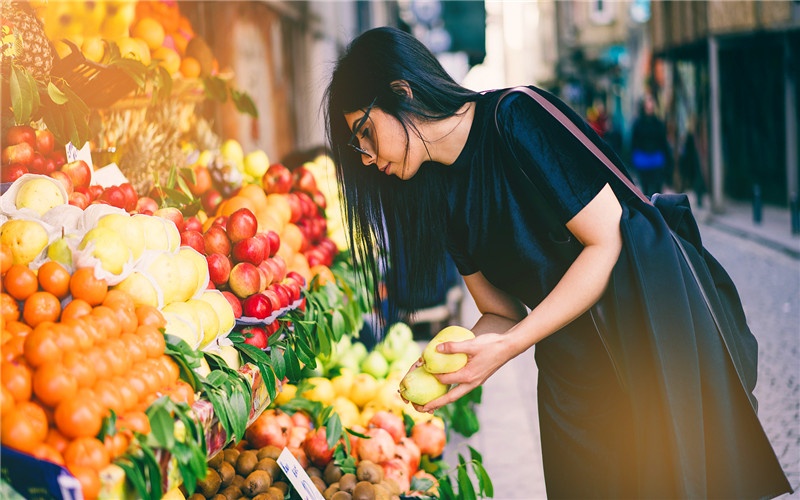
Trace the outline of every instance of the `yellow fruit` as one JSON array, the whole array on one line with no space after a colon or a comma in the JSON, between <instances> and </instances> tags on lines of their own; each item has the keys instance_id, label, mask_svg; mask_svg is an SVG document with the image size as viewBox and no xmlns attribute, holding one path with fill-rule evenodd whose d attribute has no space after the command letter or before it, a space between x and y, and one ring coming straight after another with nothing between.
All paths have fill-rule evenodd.
<instances>
[{"instance_id":1,"label":"yellow fruit","mask_svg":"<svg viewBox=\"0 0 800 500\"><path fill-rule=\"evenodd\" d=\"M151 58L149 49L144 41L137 38L127 37L123 37L116 40L117 45L118 45L121 57L131 59L138 60L147 66L150 62Z\"/></svg>"},{"instance_id":2,"label":"yellow fruit","mask_svg":"<svg viewBox=\"0 0 800 500\"><path fill-rule=\"evenodd\" d=\"M143 228L140 222L141 219L132 217L128 214L116 213L112 213L102 216L97 223L96 227L105 227L113 230L119 234L130 249L134 261L140 258L145 247L145 240Z\"/></svg>"},{"instance_id":3,"label":"yellow fruit","mask_svg":"<svg viewBox=\"0 0 800 500\"><path fill-rule=\"evenodd\" d=\"M171 48L162 46L153 50L151 54L152 60L158 61L159 66L164 67L170 75L177 73L180 69L181 60L179 54Z\"/></svg>"},{"instance_id":4,"label":"yellow fruit","mask_svg":"<svg viewBox=\"0 0 800 500\"><path fill-rule=\"evenodd\" d=\"M198 328L182 316L172 312L162 312L163 316L166 321L166 325L165 329L167 334L174 335L182 339L193 349L197 349L201 340L201 334Z\"/></svg>"},{"instance_id":5,"label":"yellow fruit","mask_svg":"<svg viewBox=\"0 0 800 500\"><path fill-rule=\"evenodd\" d=\"M337 396L349 397L353 385L354 377L355 377L352 371L346 368L342 368L339 375L331 379L334 390Z\"/></svg>"},{"instance_id":6,"label":"yellow fruit","mask_svg":"<svg viewBox=\"0 0 800 500\"><path fill-rule=\"evenodd\" d=\"M200 320L203 334L203 338L200 344L201 349L215 340L220 331L220 324L219 317L214 309L208 302L196 299L190 299L187 304L194 308Z\"/></svg>"},{"instance_id":7,"label":"yellow fruit","mask_svg":"<svg viewBox=\"0 0 800 500\"><path fill-rule=\"evenodd\" d=\"M164 28L157 20L147 17L143 17L131 28L131 36L137 38L144 40L150 50L154 50L162 46L166 35Z\"/></svg>"},{"instance_id":8,"label":"yellow fruit","mask_svg":"<svg viewBox=\"0 0 800 500\"><path fill-rule=\"evenodd\" d=\"M17 209L29 209L35 211L38 215L42 215L53 207L67 203L63 187L60 186L56 180L49 177L41 176L25 181L19 188L16 194L15 201L15 205Z\"/></svg>"},{"instance_id":9,"label":"yellow fruit","mask_svg":"<svg viewBox=\"0 0 800 500\"><path fill-rule=\"evenodd\" d=\"M407 374L400 383L400 395L407 400L418 405L424 405L433 400L445 394L448 390L448 386L442 383L432 374L425 370L423 366L419 366Z\"/></svg>"},{"instance_id":10,"label":"yellow fruit","mask_svg":"<svg viewBox=\"0 0 800 500\"><path fill-rule=\"evenodd\" d=\"M220 323L220 337L228 334L234 327L236 319L231 304L219 290L205 290L198 298L198 300L203 300L212 305L219 317Z\"/></svg>"},{"instance_id":11,"label":"yellow fruit","mask_svg":"<svg viewBox=\"0 0 800 500\"><path fill-rule=\"evenodd\" d=\"M437 333L424 349L422 355L425 368L429 373L449 373L460 369L467 364L467 355L462 353L448 354L438 353L435 348L440 344L446 342L458 342L472 339L476 336L469 330L459 326L448 326Z\"/></svg>"},{"instance_id":12,"label":"yellow fruit","mask_svg":"<svg viewBox=\"0 0 800 500\"><path fill-rule=\"evenodd\" d=\"M287 403L293 399L296 395L297 389L297 385L286 383L281 386L281 390L278 393L274 402L276 406L281 406Z\"/></svg>"},{"instance_id":13,"label":"yellow fruit","mask_svg":"<svg viewBox=\"0 0 800 500\"><path fill-rule=\"evenodd\" d=\"M0 228L0 245L10 248L14 264L18 264L27 265L35 259L49 243L49 237L47 232L41 224L33 220L13 219L5 222Z\"/></svg>"},{"instance_id":14,"label":"yellow fruit","mask_svg":"<svg viewBox=\"0 0 800 500\"><path fill-rule=\"evenodd\" d=\"M350 428L361 423L361 413L357 405L347 398L345 397L339 396L334 398L332 405L335 411L339 416L343 427L347 427Z\"/></svg>"},{"instance_id":15,"label":"yellow fruit","mask_svg":"<svg viewBox=\"0 0 800 500\"><path fill-rule=\"evenodd\" d=\"M365 373L360 373L354 376L349 398L353 402L360 407L364 407L369 401L373 400L377 393L380 384L377 381L372 375Z\"/></svg>"},{"instance_id":16,"label":"yellow fruit","mask_svg":"<svg viewBox=\"0 0 800 500\"><path fill-rule=\"evenodd\" d=\"M84 236L79 245L79 250L88 250L89 253L100 261L101 267L110 273L117 275L123 271L124 265L130 261L131 252L127 245L120 235L115 231L111 229L103 227L95 227L87 232Z\"/></svg>"},{"instance_id":17,"label":"yellow fruit","mask_svg":"<svg viewBox=\"0 0 800 500\"><path fill-rule=\"evenodd\" d=\"M187 56L182 59L179 68L181 75L186 78L196 78L200 76L201 72L201 67L199 62L193 57Z\"/></svg>"},{"instance_id":18,"label":"yellow fruit","mask_svg":"<svg viewBox=\"0 0 800 500\"><path fill-rule=\"evenodd\" d=\"M87 59L94 62L101 62L105 55L106 45L104 40L98 36L92 36L84 39L83 43L81 47L81 51L86 58Z\"/></svg>"},{"instance_id":19,"label":"yellow fruit","mask_svg":"<svg viewBox=\"0 0 800 500\"><path fill-rule=\"evenodd\" d=\"M307 380L314 387L302 393L302 396L310 400L320 402L327 406L332 404L336 396L333 386L330 380L324 377L312 377Z\"/></svg>"},{"instance_id":20,"label":"yellow fruit","mask_svg":"<svg viewBox=\"0 0 800 500\"><path fill-rule=\"evenodd\" d=\"M163 295L155 280L140 272L134 271L119 283L111 288L121 290L130 294L133 300L136 305L148 305L159 308L163 305Z\"/></svg>"}]
</instances>

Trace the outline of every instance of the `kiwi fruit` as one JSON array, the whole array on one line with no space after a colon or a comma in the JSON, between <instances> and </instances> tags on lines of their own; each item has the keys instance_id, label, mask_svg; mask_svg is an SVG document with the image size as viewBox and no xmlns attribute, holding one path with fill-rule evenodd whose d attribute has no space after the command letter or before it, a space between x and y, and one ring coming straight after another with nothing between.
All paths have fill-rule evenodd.
<instances>
[{"instance_id":1,"label":"kiwi fruit","mask_svg":"<svg viewBox=\"0 0 800 500\"><path fill-rule=\"evenodd\" d=\"M231 448L227 448L221 453L224 453L223 457L224 461L225 461L234 466L235 466L237 460L240 453L239 449Z\"/></svg>"},{"instance_id":2,"label":"kiwi fruit","mask_svg":"<svg viewBox=\"0 0 800 500\"><path fill-rule=\"evenodd\" d=\"M229 486L234 486L241 489L245 479L245 477L237 474L233 478Z\"/></svg>"},{"instance_id":3,"label":"kiwi fruit","mask_svg":"<svg viewBox=\"0 0 800 500\"><path fill-rule=\"evenodd\" d=\"M225 488L231 484L236 474L234 466L227 462L223 461L218 470L219 475L221 480L221 488Z\"/></svg>"},{"instance_id":4,"label":"kiwi fruit","mask_svg":"<svg viewBox=\"0 0 800 500\"><path fill-rule=\"evenodd\" d=\"M279 465L274 459L267 457L259 460L256 464L254 470L263 470L269 473L273 480L273 481L281 475L281 469Z\"/></svg>"},{"instance_id":5,"label":"kiwi fruit","mask_svg":"<svg viewBox=\"0 0 800 500\"><path fill-rule=\"evenodd\" d=\"M276 488L280 490L285 495L287 494L289 490L289 484L283 481L274 481L271 488Z\"/></svg>"},{"instance_id":6,"label":"kiwi fruit","mask_svg":"<svg viewBox=\"0 0 800 500\"><path fill-rule=\"evenodd\" d=\"M271 495L267 492L263 493L261 493L253 497L252 496L252 500L269 500L271 499Z\"/></svg>"},{"instance_id":7,"label":"kiwi fruit","mask_svg":"<svg viewBox=\"0 0 800 500\"><path fill-rule=\"evenodd\" d=\"M244 481L242 488L242 492L246 495L251 497L261 493L265 493L270 488L272 481L271 476L266 471L260 470L251 472Z\"/></svg>"},{"instance_id":8,"label":"kiwi fruit","mask_svg":"<svg viewBox=\"0 0 800 500\"><path fill-rule=\"evenodd\" d=\"M255 452L251 450L248 450L241 452L236 462L235 467L237 474L246 477L253 471L258 460Z\"/></svg>"},{"instance_id":9,"label":"kiwi fruit","mask_svg":"<svg viewBox=\"0 0 800 500\"><path fill-rule=\"evenodd\" d=\"M213 500L227 500L227 497L226 497L220 493L218 493L212 497L210 498Z\"/></svg>"},{"instance_id":10,"label":"kiwi fruit","mask_svg":"<svg viewBox=\"0 0 800 500\"><path fill-rule=\"evenodd\" d=\"M205 500L206 498L205 496L198 492L195 492L195 493L188 497L187 496L187 500Z\"/></svg>"},{"instance_id":11,"label":"kiwi fruit","mask_svg":"<svg viewBox=\"0 0 800 500\"><path fill-rule=\"evenodd\" d=\"M331 484L339 481L343 474L341 468L332 461L328 463L323 472L323 476L322 477L327 484Z\"/></svg>"},{"instance_id":12,"label":"kiwi fruit","mask_svg":"<svg viewBox=\"0 0 800 500\"><path fill-rule=\"evenodd\" d=\"M327 487L325 491L323 491L323 496L326 500L330 500L330 499L336 492L340 491L339 483L333 483Z\"/></svg>"},{"instance_id":13,"label":"kiwi fruit","mask_svg":"<svg viewBox=\"0 0 800 500\"><path fill-rule=\"evenodd\" d=\"M219 468L224 459L224 454L220 451L210 458L207 463L208 467L216 469L220 469Z\"/></svg>"},{"instance_id":14,"label":"kiwi fruit","mask_svg":"<svg viewBox=\"0 0 800 500\"><path fill-rule=\"evenodd\" d=\"M351 493L355 487L358 481L356 475L349 473L343 474L339 481L339 489L346 492Z\"/></svg>"},{"instance_id":15,"label":"kiwi fruit","mask_svg":"<svg viewBox=\"0 0 800 500\"><path fill-rule=\"evenodd\" d=\"M389 487L384 483L382 482L374 485L375 500L389 500L392 498L392 494L389 489Z\"/></svg>"},{"instance_id":16,"label":"kiwi fruit","mask_svg":"<svg viewBox=\"0 0 800 500\"><path fill-rule=\"evenodd\" d=\"M230 485L221 491L220 494L227 500L235 500L239 499L242 495L242 490L237 486Z\"/></svg>"},{"instance_id":17,"label":"kiwi fruit","mask_svg":"<svg viewBox=\"0 0 800 500\"><path fill-rule=\"evenodd\" d=\"M310 478L312 483L313 483L317 490L321 493L327 488L327 486L323 479L319 477L314 476Z\"/></svg>"},{"instance_id":18,"label":"kiwi fruit","mask_svg":"<svg viewBox=\"0 0 800 500\"><path fill-rule=\"evenodd\" d=\"M257 458L260 460L267 457L272 459L277 460L280 455L282 451L281 449L273 445L268 445L261 448L257 451Z\"/></svg>"},{"instance_id":19,"label":"kiwi fruit","mask_svg":"<svg viewBox=\"0 0 800 500\"><path fill-rule=\"evenodd\" d=\"M388 490L391 495L398 495L402 492L398 483L393 479L385 479L380 483Z\"/></svg>"},{"instance_id":20,"label":"kiwi fruit","mask_svg":"<svg viewBox=\"0 0 800 500\"><path fill-rule=\"evenodd\" d=\"M322 471L318 468L313 466L311 466L306 469L306 473L311 477L318 477L322 479L323 477Z\"/></svg>"},{"instance_id":21,"label":"kiwi fruit","mask_svg":"<svg viewBox=\"0 0 800 500\"><path fill-rule=\"evenodd\" d=\"M358 481L367 481L374 484L381 482L383 478L383 471L379 465L367 460L363 460L358 464L356 474Z\"/></svg>"},{"instance_id":22,"label":"kiwi fruit","mask_svg":"<svg viewBox=\"0 0 800 500\"><path fill-rule=\"evenodd\" d=\"M347 492L343 491L337 491L331 498L331 500L350 500L353 498L351 494Z\"/></svg>"},{"instance_id":23,"label":"kiwi fruit","mask_svg":"<svg viewBox=\"0 0 800 500\"><path fill-rule=\"evenodd\" d=\"M209 468L206 472L206 476L204 479L198 480L196 484L198 492L206 498L212 497L219 491L221 483L221 479L217 471Z\"/></svg>"}]
</instances>

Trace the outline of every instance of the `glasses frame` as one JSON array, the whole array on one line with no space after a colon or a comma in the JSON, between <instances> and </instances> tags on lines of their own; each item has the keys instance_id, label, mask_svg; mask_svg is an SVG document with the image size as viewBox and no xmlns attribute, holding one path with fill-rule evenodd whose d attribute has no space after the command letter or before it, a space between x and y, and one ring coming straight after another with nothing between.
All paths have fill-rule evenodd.
<instances>
[{"instance_id":1,"label":"glasses frame","mask_svg":"<svg viewBox=\"0 0 800 500\"><path fill-rule=\"evenodd\" d=\"M354 143L357 138L357 134L368 120L371 111L377 100L377 95L366 109L363 115L354 126L350 139L347 144L347 145L360 155L364 155L370 158L373 156L367 152L367 151Z\"/></svg>"}]
</instances>

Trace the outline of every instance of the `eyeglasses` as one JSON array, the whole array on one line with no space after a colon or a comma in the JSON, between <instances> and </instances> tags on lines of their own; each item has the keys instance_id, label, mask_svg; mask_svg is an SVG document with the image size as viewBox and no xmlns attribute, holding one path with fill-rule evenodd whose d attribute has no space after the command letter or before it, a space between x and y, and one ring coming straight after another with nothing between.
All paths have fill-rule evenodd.
<instances>
[{"instance_id":1,"label":"eyeglasses","mask_svg":"<svg viewBox=\"0 0 800 500\"><path fill-rule=\"evenodd\" d=\"M369 115L377 99L377 95L366 109L364 114L353 127L353 131L350 139L347 144L347 146L351 147L354 151L361 155L365 155L371 158L371 155L367 151L356 144L357 139L356 135L361 129L369 118Z\"/></svg>"}]
</instances>

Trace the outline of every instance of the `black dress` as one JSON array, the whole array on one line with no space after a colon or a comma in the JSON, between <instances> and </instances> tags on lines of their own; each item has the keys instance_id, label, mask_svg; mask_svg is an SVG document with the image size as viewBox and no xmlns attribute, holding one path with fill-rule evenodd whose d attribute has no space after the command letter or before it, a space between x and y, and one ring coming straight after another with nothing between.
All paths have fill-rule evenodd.
<instances>
[{"instance_id":1,"label":"black dress","mask_svg":"<svg viewBox=\"0 0 800 500\"><path fill-rule=\"evenodd\" d=\"M641 254L653 247L661 249L666 227L653 207L642 204L568 131L528 96L512 93L498 107L499 134L495 124L495 109L501 92L487 92L477 100L472 127L464 150L446 172L449 210L448 249L462 276L480 271L494 285L534 308L555 286L576 256L571 247L553 236L545 221L554 217L564 225L594 198L606 183L610 184L623 206L623 249L606 293L601 301L603 316L588 312L535 346L535 358L539 370L538 401L545 478L549 498L769 498L791 490L751 405L755 376L754 339L746 337L732 347L736 355L733 363L702 307L698 294L674 256L659 250L644 258ZM622 165L612 150L565 104L545 94L589 135L616 164ZM666 283L668 294L644 285L654 276ZM664 296L655 309L642 297L656 293ZM542 204L531 200L540 195L551 215L542 215Z\"/></svg>"}]
</instances>

